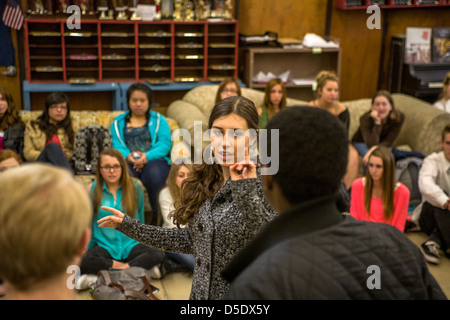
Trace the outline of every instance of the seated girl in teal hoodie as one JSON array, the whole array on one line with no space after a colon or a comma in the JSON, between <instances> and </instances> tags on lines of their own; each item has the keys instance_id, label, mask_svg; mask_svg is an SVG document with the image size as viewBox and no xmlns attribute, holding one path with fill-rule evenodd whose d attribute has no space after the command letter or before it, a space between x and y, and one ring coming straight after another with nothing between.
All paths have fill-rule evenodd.
<instances>
[{"instance_id":1,"label":"seated girl in teal hoodie","mask_svg":"<svg viewBox=\"0 0 450 320\"><path fill-rule=\"evenodd\" d=\"M110 130L112 138L112 147L120 151L126 161L133 176L140 179L148 192L150 204L152 208L153 215L152 224L156 224L156 219L158 215L158 197L160 190L164 187L170 168L170 153L172 145L170 128L166 119L160 114L151 110L152 94L151 90L147 85L140 83L135 83L128 88L127 93L128 111L114 119L111 125Z\"/></svg>"}]
</instances>

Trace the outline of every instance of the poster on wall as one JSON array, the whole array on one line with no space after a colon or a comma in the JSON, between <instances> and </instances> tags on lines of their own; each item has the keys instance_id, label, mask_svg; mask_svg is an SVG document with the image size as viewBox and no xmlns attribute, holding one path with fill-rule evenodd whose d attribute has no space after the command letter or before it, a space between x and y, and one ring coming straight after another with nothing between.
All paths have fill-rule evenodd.
<instances>
[{"instance_id":1,"label":"poster on wall","mask_svg":"<svg viewBox=\"0 0 450 320\"><path fill-rule=\"evenodd\" d=\"M414 64L427 63L431 63L431 46L432 28L421 28L407 27L406 30L405 58L405 62Z\"/></svg>"},{"instance_id":2,"label":"poster on wall","mask_svg":"<svg viewBox=\"0 0 450 320\"><path fill-rule=\"evenodd\" d=\"M450 27L443 27L441 28L433 28L432 50L433 58L433 62L440 63L450 63Z\"/></svg>"}]
</instances>

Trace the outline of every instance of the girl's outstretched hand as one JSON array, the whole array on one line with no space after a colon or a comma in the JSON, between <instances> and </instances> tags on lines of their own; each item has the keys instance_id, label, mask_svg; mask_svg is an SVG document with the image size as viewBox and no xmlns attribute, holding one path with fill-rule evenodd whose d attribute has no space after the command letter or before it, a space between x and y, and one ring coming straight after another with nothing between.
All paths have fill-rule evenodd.
<instances>
[{"instance_id":1,"label":"girl's outstretched hand","mask_svg":"<svg viewBox=\"0 0 450 320\"><path fill-rule=\"evenodd\" d=\"M104 218L98 220L97 222L99 227L116 228L122 223L124 217L124 213L116 209L108 207L102 206L101 208L106 211L113 213L113 215L104 217Z\"/></svg>"}]
</instances>

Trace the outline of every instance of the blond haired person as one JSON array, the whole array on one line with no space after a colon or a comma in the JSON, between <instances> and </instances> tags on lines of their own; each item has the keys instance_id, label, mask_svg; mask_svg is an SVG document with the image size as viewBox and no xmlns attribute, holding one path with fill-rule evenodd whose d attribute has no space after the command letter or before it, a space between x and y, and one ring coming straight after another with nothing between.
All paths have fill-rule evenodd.
<instances>
[{"instance_id":1,"label":"blond haired person","mask_svg":"<svg viewBox=\"0 0 450 320\"><path fill-rule=\"evenodd\" d=\"M439 100L434 103L433 106L441 110L448 112L450 112L450 70L445 76L443 82L443 88L441 93L439 97Z\"/></svg>"},{"instance_id":2,"label":"blond haired person","mask_svg":"<svg viewBox=\"0 0 450 320\"><path fill-rule=\"evenodd\" d=\"M350 125L350 116L348 108L339 101L339 92L340 84L339 79L334 72L328 71L321 71L316 77L316 81L317 85L316 90L316 98L308 103L307 105L321 108L336 116L343 124L346 129L348 137ZM353 181L358 177L359 157L357 151L350 143L349 145L347 171L343 178L343 182L347 190L351 188Z\"/></svg>"},{"instance_id":3,"label":"blond haired person","mask_svg":"<svg viewBox=\"0 0 450 320\"><path fill-rule=\"evenodd\" d=\"M0 184L2 188L0 195L0 223L1 227L0 238L0 251L2 255L0 262L0 271L6 287L6 298L14 300L75 299L75 292L73 286L74 272L67 272L69 266L78 266L85 251L90 238L90 224L92 217L92 211L89 196L84 187L75 180L67 170L44 164L34 163L5 171L0 176Z\"/></svg>"}]
</instances>

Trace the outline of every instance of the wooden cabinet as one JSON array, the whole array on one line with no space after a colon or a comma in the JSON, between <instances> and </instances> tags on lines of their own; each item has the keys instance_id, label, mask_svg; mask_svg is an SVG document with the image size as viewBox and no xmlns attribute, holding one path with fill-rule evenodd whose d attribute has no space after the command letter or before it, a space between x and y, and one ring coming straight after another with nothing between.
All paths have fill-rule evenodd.
<instances>
[{"instance_id":1,"label":"wooden cabinet","mask_svg":"<svg viewBox=\"0 0 450 320\"><path fill-rule=\"evenodd\" d=\"M385 9L406 8L414 8L433 7L437 7L450 6L450 0L336 0L336 7L346 10L357 9L365 9L371 5L377 5L381 8Z\"/></svg>"},{"instance_id":2,"label":"wooden cabinet","mask_svg":"<svg viewBox=\"0 0 450 320\"><path fill-rule=\"evenodd\" d=\"M163 21L110 21L88 20L82 22L81 29L68 29L64 20L27 19L25 23L28 75L29 82L57 82L78 83L146 81L153 84L163 84L173 82L219 81L228 76L237 76L238 50L238 21L210 22L205 21L193 22Z\"/></svg>"},{"instance_id":3,"label":"wooden cabinet","mask_svg":"<svg viewBox=\"0 0 450 320\"><path fill-rule=\"evenodd\" d=\"M290 70L289 81L285 84L288 97L309 101L313 98L312 86L318 73L323 70L333 71L339 76L340 72L341 48L312 48L294 49L272 48L249 48L242 51L242 55L245 62L241 71L243 80L248 87L258 89L264 90L266 83L262 82L254 81L254 77L260 72L267 74L270 72L277 76Z\"/></svg>"}]
</instances>

